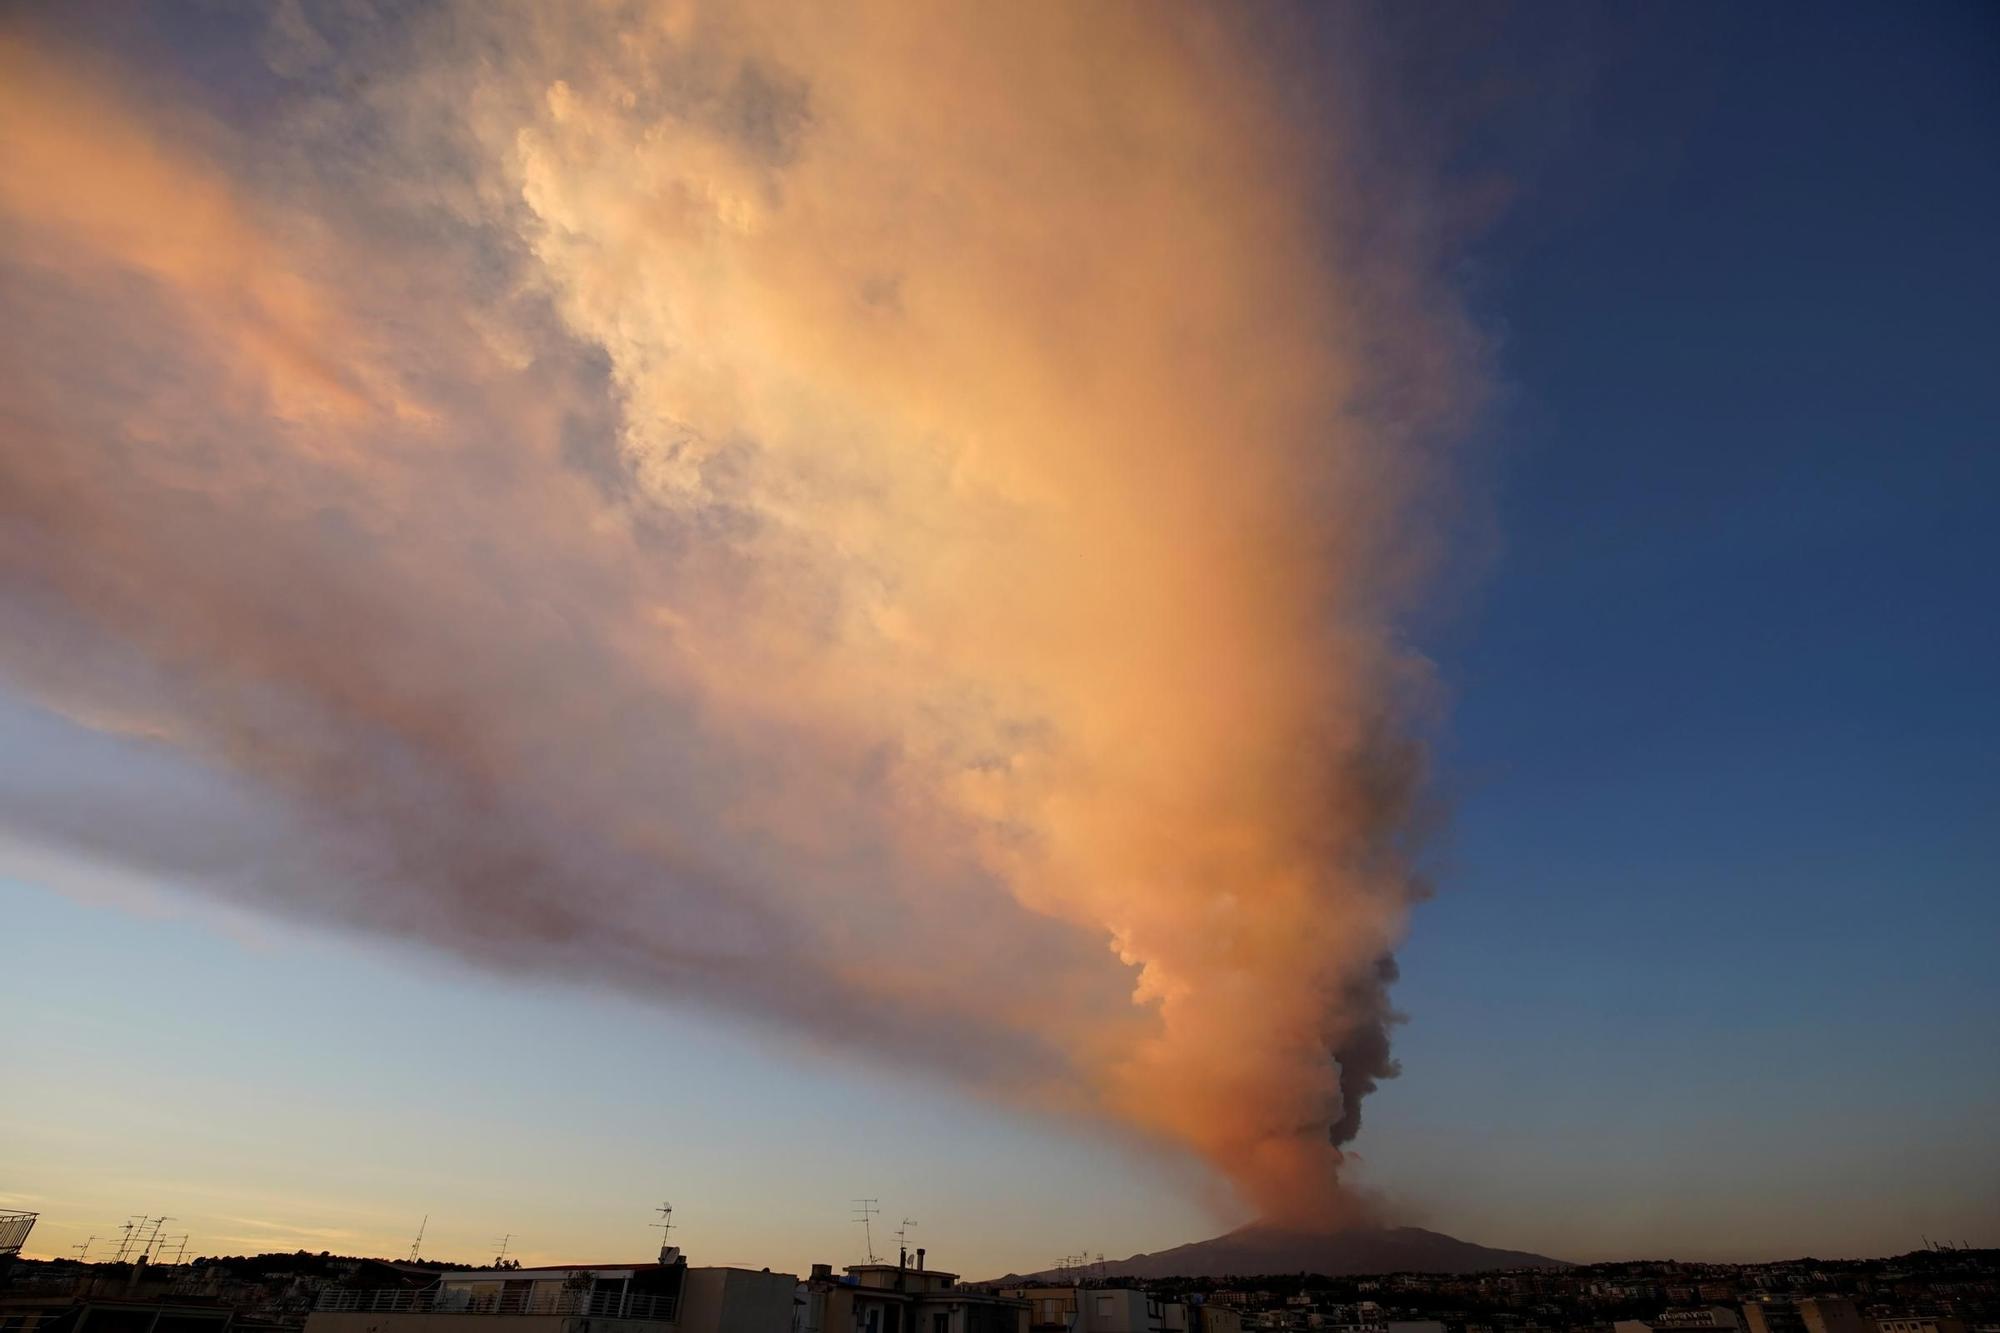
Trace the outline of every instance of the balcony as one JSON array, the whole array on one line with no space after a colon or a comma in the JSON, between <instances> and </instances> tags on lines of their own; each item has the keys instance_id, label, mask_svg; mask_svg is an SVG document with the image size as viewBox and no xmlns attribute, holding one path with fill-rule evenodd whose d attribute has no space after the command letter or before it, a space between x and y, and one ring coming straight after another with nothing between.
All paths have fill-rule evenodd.
<instances>
[{"instance_id":1,"label":"balcony","mask_svg":"<svg viewBox=\"0 0 2000 1333\"><path fill-rule=\"evenodd\" d=\"M676 1297L629 1292L621 1289L505 1290L499 1282L491 1292L431 1287L420 1289L326 1289L319 1294L315 1312L344 1313L578 1316L673 1322L676 1312Z\"/></svg>"}]
</instances>

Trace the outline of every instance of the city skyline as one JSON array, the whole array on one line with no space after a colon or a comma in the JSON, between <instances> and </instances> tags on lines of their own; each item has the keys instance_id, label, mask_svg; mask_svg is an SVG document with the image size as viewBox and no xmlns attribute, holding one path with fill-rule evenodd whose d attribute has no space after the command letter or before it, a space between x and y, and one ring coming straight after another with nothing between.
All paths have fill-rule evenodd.
<instances>
[{"instance_id":1,"label":"city skyline","mask_svg":"<svg viewBox=\"0 0 2000 1333\"><path fill-rule=\"evenodd\" d=\"M682 8L27 6L0 19L0 365L0 1006L0 1206L41 1212L30 1253L57 1256L137 1211L171 1214L199 1252L406 1253L422 1217L438 1255L545 1262L644 1259L661 1199L695 1262L791 1268L862 1258L856 1197L968 1278L1171 1248L1268 1216L1321 1226L1408 1225L1569 1261L1884 1256L1932 1239L2000 1246L2000 809L1995 425L1989 219L2000 211L1991 11L1846 3L1805 11L1422 4L1218 11L878 8L861 24L764 4Z\"/></svg>"}]
</instances>

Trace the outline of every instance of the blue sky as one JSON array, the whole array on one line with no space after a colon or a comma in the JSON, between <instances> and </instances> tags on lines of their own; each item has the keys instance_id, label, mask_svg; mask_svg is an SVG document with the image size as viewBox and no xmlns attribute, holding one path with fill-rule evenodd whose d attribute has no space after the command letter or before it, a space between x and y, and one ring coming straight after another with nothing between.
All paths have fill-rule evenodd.
<instances>
[{"instance_id":1,"label":"blue sky","mask_svg":"<svg viewBox=\"0 0 2000 1333\"><path fill-rule=\"evenodd\" d=\"M1424 1226L1573 1259L1882 1253L1938 1237L2000 1245L2000 789L1996 602L2000 272L1990 238L2000 207L2000 27L1989 7L1939 4L1746 10L1708 5L1492 10L1473 41L1437 6L1380 24L1382 82L1405 85L1406 115L1462 142L1457 171L1509 182L1508 207L1458 247L1455 274L1490 340L1500 395L1464 456L1468 529L1459 578L1412 632L1450 690L1437 778L1451 818L1430 856L1437 895L1417 910L1396 995L1403 1074L1369 1102L1359 1173ZM644 1252L649 1207L671 1196L697 1259L792 1266L857 1258L850 1198L880 1196L886 1220L914 1216L935 1259L985 1275L1087 1249L1122 1254L1207 1235L1216 1224L1183 1169L1078 1126L1001 1111L909 1074L807 1051L778 1035L574 986L482 973L430 953L276 921L17 841L0 843L0 918L7 922L0 1063L11 1070L0 1197L47 1213L33 1248L53 1253L140 1211L198 1215L216 1238L399 1249L428 1211L434 1252L477 1257L503 1231L544 1260ZM91 745L16 696L0 701L13 742L3 792L20 793ZM123 770L116 761L78 764L77 799Z\"/></svg>"},{"instance_id":2,"label":"blue sky","mask_svg":"<svg viewBox=\"0 0 2000 1333\"><path fill-rule=\"evenodd\" d=\"M1436 902L1422 912L1407 953L1405 1077L1374 1109L1384 1139L1422 1122L1460 1181L1491 1153L1512 1160L1494 1222L1526 1195L1594 1219L1607 1250L1765 1252L1808 1245L1815 1210L1858 1218L1846 1246L1896 1246L1931 1206L1990 1238L1996 1179L1996 865L1994 525L2000 386L1990 372L1999 278L1982 222L1999 199L1991 16L1967 7L1834 7L1794 13L1685 6L1595 20L1596 63L1537 153L1522 199L1474 260L1511 396L1490 454L1499 554L1438 654L1457 695L1446 755L1454 816ZM1468 1153L1436 1108L1455 1094L1509 1140Z\"/></svg>"}]
</instances>

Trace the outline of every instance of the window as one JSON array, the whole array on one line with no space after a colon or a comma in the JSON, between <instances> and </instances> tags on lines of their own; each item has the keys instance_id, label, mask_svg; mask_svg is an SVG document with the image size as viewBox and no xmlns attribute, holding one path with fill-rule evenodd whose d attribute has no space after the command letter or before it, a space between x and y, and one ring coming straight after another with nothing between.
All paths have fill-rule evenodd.
<instances>
[{"instance_id":1,"label":"window","mask_svg":"<svg viewBox=\"0 0 2000 1333\"><path fill-rule=\"evenodd\" d=\"M949 1311L938 1311L933 1314L932 1325L932 1333L951 1333L951 1317Z\"/></svg>"}]
</instances>

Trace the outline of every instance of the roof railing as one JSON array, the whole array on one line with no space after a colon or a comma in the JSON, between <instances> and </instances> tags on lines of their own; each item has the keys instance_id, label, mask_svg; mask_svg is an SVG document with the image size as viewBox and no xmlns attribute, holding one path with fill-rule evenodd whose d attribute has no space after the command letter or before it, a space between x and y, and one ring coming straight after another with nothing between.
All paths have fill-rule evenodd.
<instances>
[{"instance_id":1,"label":"roof railing","mask_svg":"<svg viewBox=\"0 0 2000 1333\"><path fill-rule=\"evenodd\" d=\"M524 1289L485 1291L433 1287L418 1289L371 1289L327 1288L320 1293L315 1309L322 1312L582 1316L672 1322L676 1313L676 1297L613 1289Z\"/></svg>"}]
</instances>

